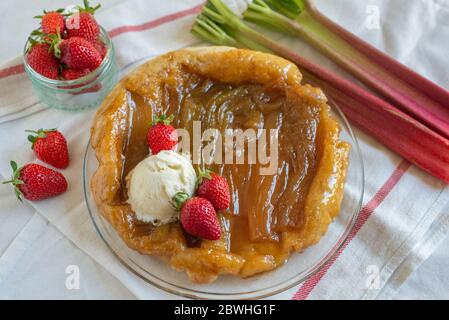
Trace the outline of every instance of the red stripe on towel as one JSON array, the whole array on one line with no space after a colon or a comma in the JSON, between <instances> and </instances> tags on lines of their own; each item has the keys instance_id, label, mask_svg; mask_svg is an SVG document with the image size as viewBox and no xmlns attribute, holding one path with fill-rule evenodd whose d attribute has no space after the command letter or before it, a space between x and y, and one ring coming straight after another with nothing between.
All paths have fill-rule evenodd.
<instances>
[{"instance_id":1,"label":"red stripe on towel","mask_svg":"<svg viewBox=\"0 0 449 320\"><path fill-rule=\"evenodd\" d=\"M318 284L355 236L369 218L394 188L411 165L407 160L403 160L388 179L376 193L371 200L364 205L361 210L354 227L351 231L348 237L339 250L329 262L325 265L319 271L304 282L292 298L294 300L305 300Z\"/></svg>"},{"instance_id":2,"label":"red stripe on towel","mask_svg":"<svg viewBox=\"0 0 449 320\"><path fill-rule=\"evenodd\" d=\"M23 73L25 71L24 69L24 65L22 64L18 65L17 65L0 70L0 79L5 78L12 75L19 74Z\"/></svg>"},{"instance_id":3,"label":"red stripe on towel","mask_svg":"<svg viewBox=\"0 0 449 320\"><path fill-rule=\"evenodd\" d=\"M200 12L203 6L203 4L194 7L159 18L139 25L124 26L118 27L110 31L109 32L110 37L114 37L119 35L123 33L132 32L139 32L151 29L170 22L177 20L186 16L195 14Z\"/></svg>"}]
</instances>

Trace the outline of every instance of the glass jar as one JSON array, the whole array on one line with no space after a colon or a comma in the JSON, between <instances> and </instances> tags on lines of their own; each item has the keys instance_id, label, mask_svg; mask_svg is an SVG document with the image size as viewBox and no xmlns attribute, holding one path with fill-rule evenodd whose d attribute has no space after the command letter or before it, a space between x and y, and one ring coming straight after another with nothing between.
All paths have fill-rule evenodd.
<instances>
[{"instance_id":1,"label":"glass jar","mask_svg":"<svg viewBox=\"0 0 449 320\"><path fill-rule=\"evenodd\" d=\"M29 44L27 40L24 50L24 63L25 69L31 81L34 90L41 102L52 108L74 111L85 109L98 106L118 81L118 71L115 59L115 53L113 44L107 32L101 27L100 38L107 48L107 52L101 64L97 69L85 76L74 80L55 80L47 78L38 73L31 68L27 62L26 53Z\"/></svg>"}]
</instances>

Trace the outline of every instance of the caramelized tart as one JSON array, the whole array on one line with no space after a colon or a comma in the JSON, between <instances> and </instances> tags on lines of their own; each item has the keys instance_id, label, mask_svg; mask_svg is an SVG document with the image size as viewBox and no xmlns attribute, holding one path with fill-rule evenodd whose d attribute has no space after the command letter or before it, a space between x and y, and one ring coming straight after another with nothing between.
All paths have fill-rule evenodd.
<instances>
[{"instance_id":1,"label":"caramelized tart","mask_svg":"<svg viewBox=\"0 0 449 320\"><path fill-rule=\"evenodd\" d=\"M338 215L343 194L350 145L339 138L341 128L331 114L326 98L320 89L301 84L301 74L295 65L279 57L254 51L220 47L185 49L168 53L143 64L121 81L106 98L96 115L91 132L91 143L100 164L92 179L91 188L98 209L111 224L129 247L143 254L163 257L175 269L186 272L192 283L208 283L214 281L221 273L247 277L274 269L286 262L290 254L300 251L318 242L325 233L333 218ZM226 178L230 187L231 204L229 209L219 213L222 230L221 240L210 241L193 238L184 232L179 222L156 226L138 221L127 201L125 177L149 152L144 139L154 113L174 114L174 127L187 129L192 134L194 121L200 121L203 129L214 128L223 132L227 129L278 129L279 146L277 167L273 175L260 175L262 164L212 164L209 168Z\"/></svg>"}]
</instances>

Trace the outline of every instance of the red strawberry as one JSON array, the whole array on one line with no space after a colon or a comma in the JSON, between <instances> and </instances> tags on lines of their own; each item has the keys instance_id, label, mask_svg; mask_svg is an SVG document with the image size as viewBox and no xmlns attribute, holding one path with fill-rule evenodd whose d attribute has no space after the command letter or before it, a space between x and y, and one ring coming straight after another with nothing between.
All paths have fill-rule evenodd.
<instances>
[{"instance_id":1,"label":"red strawberry","mask_svg":"<svg viewBox=\"0 0 449 320\"><path fill-rule=\"evenodd\" d=\"M65 29L65 23L63 15L61 14L61 10L56 11L48 12L44 11L44 15L36 17L37 18L41 18L41 24L42 32L45 34L63 34Z\"/></svg>"},{"instance_id":2,"label":"red strawberry","mask_svg":"<svg viewBox=\"0 0 449 320\"><path fill-rule=\"evenodd\" d=\"M185 231L190 235L209 240L218 240L221 236L221 229L216 212L211 203L206 199L199 197L195 197L188 199L188 194L181 192L176 194L173 200L177 208L181 207L180 221Z\"/></svg>"},{"instance_id":3,"label":"red strawberry","mask_svg":"<svg viewBox=\"0 0 449 320\"><path fill-rule=\"evenodd\" d=\"M62 74L62 77L66 80L74 80L85 76L90 73L90 70L88 69L64 69L61 74Z\"/></svg>"},{"instance_id":4,"label":"red strawberry","mask_svg":"<svg viewBox=\"0 0 449 320\"><path fill-rule=\"evenodd\" d=\"M83 38L77 37L73 37L62 41L59 47L61 51L61 62L65 63L69 69L88 69L92 71L99 67L102 61L102 58L95 48L92 43L87 40Z\"/></svg>"},{"instance_id":5,"label":"red strawberry","mask_svg":"<svg viewBox=\"0 0 449 320\"><path fill-rule=\"evenodd\" d=\"M159 116L161 117L156 117L153 121L152 125L148 131L147 136L147 143L153 155L158 153L163 150L174 150L177 144L178 140L178 135L176 129L172 126L170 124L173 119L173 115L167 117L164 115Z\"/></svg>"},{"instance_id":6,"label":"red strawberry","mask_svg":"<svg viewBox=\"0 0 449 320\"><path fill-rule=\"evenodd\" d=\"M216 210L226 210L229 206L230 198L230 194L228 184L225 178L216 174L211 171L206 169L205 171L200 171L199 177L197 183L198 184L197 195L206 199L210 201Z\"/></svg>"},{"instance_id":7,"label":"red strawberry","mask_svg":"<svg viewBox=\"0 0 449 320\"><path fill-rule=\"evenodd\" d=\"M15 193L19 200L22 200L22 196L29 200L34 201L41 200L64 193L67 189L68 185L66 180L62 174L46 167L36 164L28 164L18 169L16 162L11 161L11 166L13 170L13 175L11 180L2 183L12 183L15 188Z\"/></svg>"},{"instance_id":8,"label":"red strawberry","mask_svg":"<svg viewBox=\"0 0 449 320\"><path fill-rule=\"evenodd\" d=\"M27 55L27 61L30 67L38 73L48 78L53 79L57 79L59 72L59 62L51 51L50 45L43 43L39 43L34 41Z\"/></svg>"},{"instance_id":9,"label":"red strawberry","mask_svg":"<svg viewBox=\"0 0 449 320\"><path fill-rule=\"evenodd\" d=\"M76 69L64 69L61 74L63 79L69 81L78 79L87 75L91 72L89 69L82 69L84 70ZM80 91L76 92L71 92L71 95L78 95L86 93L94 93L99 91L103 88L101 83L97 83L92 86L85 88ZM77 84L75 85L69 86L66 88L72 89L79 88L86 85L85 81L84 83ZM90 78L89 81L91 81Z\"/></svg>"},{"instance_id":10,"label":"red strawberry","mask_svg":"<svg viewBox=\"0 0 449 320\"><path fill-rule=\"evenodd\" d=\"M32 148L34 152L38 159L51 165L57 168L62 169L66 168L69 164L69 156L67 144L65 137L61 133L55 129L40 129L36 131L26 130L26 132L30 132L36 135L29 135L28 139L32 144Z\"/></svg>"},{"instance_id":11,"label":"red strawberry","mask_svg":"<svg viewBox=\"0 0 449 320\"><path fill-rule=\"evenodd\" d=\"M80 8L79 12L72 15L66 20L66 25L67 33L68 37L81 37L86 39L90 41L93 41L97 39L100 32L99 26L93 15L98 8L100 8L99 4L95 7L90 7L88 1L86 0L84 2L84 8Z\"/></svg>"},{"instance_id":12,"label":"red strawberry","mask_svg":"<svg viewBox=\"0 0 449 320\"><path fill-rule=\"evenodd\" d=\"M98 36L100 32L99 26L94 17L90 13L86 12L81 12L71 15L66 21L66 25L67 33L68 37L81 37L91 41L95 40Z\"/></svg>"},{"instance_id":13,"label":"red strawberry","mask_svg":"<svg viewBox=\"0 0 449 320\"><path fill-rule=\"evenodd\" d=\"M98 39L96 39L93 43L94 46L101 56L103 60L106 55L107 53L107 48L105 44L104 44L102 40Z\"/></svg>"}]
</instances>

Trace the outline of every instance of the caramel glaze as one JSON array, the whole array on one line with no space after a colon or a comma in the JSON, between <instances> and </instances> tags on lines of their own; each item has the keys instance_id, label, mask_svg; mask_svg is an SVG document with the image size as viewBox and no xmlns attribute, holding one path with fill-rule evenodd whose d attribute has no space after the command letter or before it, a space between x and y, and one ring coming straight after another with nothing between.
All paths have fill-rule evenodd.
<instances>
[{"instance_id":1,"label":"caramel glaze","mask_svg":"<svg viewBox=\"0 0 449 320\"><path fill-rule=\"evenodd\" d=\"M99 210L105 215L128 245L144 254L154 254L166 257L174 268L186 271L192 281L202 283L213 281L221 273L239 274L244 277L273 269L286 262L292 251L299 251L317 242L327 229L328 224L338 213L342 196L349 148L348 144L339 140L340 127L332 117L322 92L309 86L293 85L282 79L257 83L248 82L240 83L224 82L199 72L184 64L169 66L158 78L157 86L141 78L138 87L132 77L110 95L97 116L98 121L106 120L110 128L102 129L108 136L102 136L105 147L99 148L99 139L95 140L95 125L93 131L93 144L101 165L94 176L92 188ZM209 128L219 129L223 133L228 128L279 129L279 152L277 171L274 175L260 175L261 164L215 164L208 167L227 178L230 187L231 203L229 210L219 213L223 232L222 238L217 241L201 241L186 235L178 222L157 227L137 221L130 207L126 203L127 196L124 178L133 167L149 154L144 140L152 114L166 113L175 115L174 126L193 132L193 120L201 121L203 131ZM113 152L120 145L120 151L105 160L99 149L107 150L108 143L117 145L108 149ZM154 85L150 95L141 85ZM104 105L116 107L107 109Z\"/></svg>"}]
</instances>

